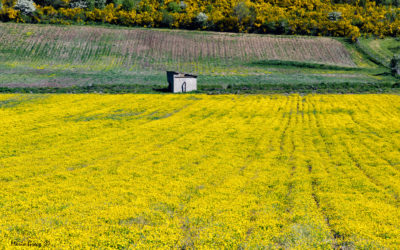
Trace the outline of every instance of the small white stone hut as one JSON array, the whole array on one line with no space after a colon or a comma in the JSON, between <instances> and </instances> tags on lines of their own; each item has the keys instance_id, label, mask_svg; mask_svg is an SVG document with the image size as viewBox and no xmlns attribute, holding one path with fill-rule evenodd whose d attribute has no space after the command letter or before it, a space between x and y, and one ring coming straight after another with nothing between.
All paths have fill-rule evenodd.
<instances>
[{"instance_id":1,"label":"small white stone hut","mask_svg":"<svg viewBox=\"0 0 400 250\"><path fill-rule=\"evenodd\" d=\"M167 77L169 85L169 90L174 93L181 93L193 91L197 90L197 76L195 75L190 74L180 73L173 71L167 71Z\"/></svg>"}]
</instances>

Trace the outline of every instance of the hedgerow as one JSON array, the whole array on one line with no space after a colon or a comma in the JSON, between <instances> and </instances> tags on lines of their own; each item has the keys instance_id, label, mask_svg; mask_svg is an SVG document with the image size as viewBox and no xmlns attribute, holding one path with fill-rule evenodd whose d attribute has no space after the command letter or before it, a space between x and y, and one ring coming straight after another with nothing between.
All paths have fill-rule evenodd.
<instances>
[{"instance_id":1,"label":"hedgerow","mask_svg":"<svg viewBox=\"0 0 400 250\"><path fill-rule=\"evenodd\" d=\"M211 30L218 31L287 34L316 35L349 37L354 40L361 35L382 37L387 36L398 36L400 32L400 8L396 7L397 1L392 5L382 5L370 0L354 3L333 3L322 0L303 0L297 1L287 0L276 2L268 0L223 0L215 3L211 0L200 1L192 0L181 1L163 0L106 0L59 0L55 1L35 0L36 11L28 14L19 9L17 0L2 0L3 7L0 11L0 20L4 21L71 24L76 23L105 23L129 26L156 27L162 27Z\"/></svg>"}]
</instances>

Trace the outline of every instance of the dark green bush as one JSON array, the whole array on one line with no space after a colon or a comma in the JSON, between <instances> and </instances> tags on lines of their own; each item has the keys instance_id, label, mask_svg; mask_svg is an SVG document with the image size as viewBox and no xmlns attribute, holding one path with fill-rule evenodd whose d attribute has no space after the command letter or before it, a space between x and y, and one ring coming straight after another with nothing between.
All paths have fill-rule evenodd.
<instances>
[{"instance_id":1,"label":"dark green bush","mask_svg":"<svg viewBox=\"0 0 400 250\"><path fill-rule=\"evenodd\" d=\"M215 29L220 31L229 32L238 32L239 28L238 18L236 17L224 17L222 20L218 21L215 25Z\"/></svg>"},{"instance_id":2,"label":"dark green bush","mask_svg":"<svg viewBox=\"0 0 400 250\"><path fill-rule=\"evenodd\" d=\"M266 29L267 31L267 33L278 34L288 34L290 31L290 29L288 21L284 19L282 19L276 22L274 21L270 21L266 20L262 27Z\"/></svg>"},{"instance_id":3,"label":"dark green bush","mask_svg":"<svg viewBox=\"0 0 400 250\"><path fill-rule=\"evenodd\" d=\"M95 8L102 9L104 9L106 5L106 0L96 0L95 3Z\"/></svg>"},{"instance_id":4,"label":"dark green bush","mask_svg":"<svg viewBox=\"0 0 400 250\"><path fill-rule=\"evenodd\" d=\"M244 18L248 17L251 13L250 12L250 8L243 2L239 2L234 8L234 14L238 19L240 23Z\"/></svg>"},{"instance_id":5,"label":"dark green bush","mask_svg":"<svg viewBox=\"0 0 400 250\"><path fill-rule=\"evenodd\" d=\"M168 28L172 27L173 21L174 23L174 18L168 11L164 10L163 12L162 10L162 15L161 26L164 27L170 27Z\"/></svg>"},{"instance_id":6,"label":"dark green bush","mask_svg":"<svg viewBox=\"0 0 400 250\"><path fill-rule=\"evenodd\" d=\"M117 7L123 4L121 3L124 1L120 0L107 0L106 3L107 4L112 4L110 3L114 4L115 7Z\"/></svg>"},{"instance_id":7,"label":"dark green bush","mask_svg":"<svg viewBox=\"0 0 400 250\"><path fill-rule=\"evenodd\" d=\"M392 59L391 60L390 65L392 72L395 76L400 76L400 55L394 55Z\"/></svg>"},{"instance_id":8,"label":"dark green bush","mask_svg":"<svg viewBox=\"0 0 400 250\"><path fill-rule=\"evenodd\" d=\"M51 6L55 8L56 9L63 7L65 8L69 5L64 2L65 1L59 0L34 0L35 3L41 6Z\"/></svg>"},{"instance_id":9,"label":"dark green bush","mask_svg":"<svg viewBox=\"0 0 400 250\"><path fill-rule=\"evenodd\" d=\"M181 9L178 3L174 2L170 2L168 5L168 11L170 12L177 13L175 12L180 12L181 10Z\"/></svg>"},{"instance_id":10,"label":"dark green bush","mask_svg":"<svg viewBox=\"0 0 400 250\"><path fill-rule=\"evenodd\" d=\"M86 8L90 10L93 10L95 8L100 9L104 9L106 4L106 0L85 0L87 8L86 6Z\"/></svg>"},{"instance_id":11,"label":"dark green bush","mask_svg":"<svg viewBox=\"0 0 400 250\"><path fill-rule=\"evenodd\" d=\"M125 11L130 11L134 9L135 7L135 0L123 0L122 3L122 9L127 10Z\"/></svg>"},{"instance_id":12,"label":"dark green bush","mask_svg":"<svg viewBox=\"0 0 400 250\"><path fill-rule=\"evenodd\" d=\"M250 7L244 2L239 2L234 8L234 15L238 20L242 27L246 27L246 30L250 30L254 23L256 19L256 11L254 7Z\"/></svg>"}]
</instances>

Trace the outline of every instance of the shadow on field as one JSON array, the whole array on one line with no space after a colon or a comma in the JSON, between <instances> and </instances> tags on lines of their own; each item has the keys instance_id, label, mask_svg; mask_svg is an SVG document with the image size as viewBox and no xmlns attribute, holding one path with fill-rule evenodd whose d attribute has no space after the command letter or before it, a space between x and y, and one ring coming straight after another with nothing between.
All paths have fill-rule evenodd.
<instances>
[{"instance_id":1,"label":"shadow on field","mask_svg":"<svg viewBox=\"0 0 400 250\"><path fill-rule=\"evenodd\" d=\"M249 63L250 66L269 66L290 67L308 68L319 69L324 69L339 70L352 71L356 71L361 70L361 69L357 67L333 65L320 63L306 62L291 61L277 60L261 60L257 61L254 61Z\"/></svg>"},{"instance_id":2,"label":"shadow on field","mask_svg":"<svg viewBox=\"0 0 400 250\"><path fill-rule=\"evenodd\" d=\"M373 76L391 76L393 75L389 72L381 72L383 73L373 74Z\"/></svg>"},{"instance_id":3,"label":"shadow on field","mask_svg":"<svg viewBox=\"0 0 400 250\"><path fill-rule=\"evenodd\" d=\"M168 87L164 88L153 88L153 91L161 93L169 93L170 91Z\"/></svg>"}]
</instances>

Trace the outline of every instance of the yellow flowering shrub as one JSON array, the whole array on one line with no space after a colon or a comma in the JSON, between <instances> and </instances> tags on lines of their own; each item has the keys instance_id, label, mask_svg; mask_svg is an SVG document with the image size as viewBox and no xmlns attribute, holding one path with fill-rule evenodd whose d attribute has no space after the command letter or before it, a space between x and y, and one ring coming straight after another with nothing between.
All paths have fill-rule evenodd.
<instances>
[{"instance_id":1,"label":"yellow flowering shrub","mask_svg":"<svg viewBox=\"0 0 400 250\"><path fill-rule=\"evenodd\" d=\"M19 20L20 22L20 11L13 9L14 8L3 7L0 11L0 18L6 21L9 20L14 20L18 22Z\"/></svg>"},{"instance_id":2,"label":"yellow flowering shrub","mask_svg":"<svg viewBox=\"0 0 400 250\"><path fill-rule=\"evenodd\" d=\"M250 32L263 33L294 34L340 36L348 37L354 40L363 34L378 36L398 36L400 32L400 8L392 6L377 5L376 2L367 0L363 6L356 4L332 4L328 1L314 0L255 1L245 0L228 0L214 1L208 0L204 1L190 0L182 1L182 8L181 1L167 0L162 3L156 0L142 0L137 4L136 8L130 11L123 10L121 6L108 5L103 9L86 10L77 8L60 8L55 10L48 6L37 6L37 11L32 21L37 22L48 22L48 20L64 19L69 22L97 22L135 26L187 28L192 29L204 29L220 31ZM4 21L14 20L18 21L22 20L17 12L11 8L15 4L13 0L2 0L5 7L0 13L0 19ZM207 15L207 20L202 24L197 23L196 18L200 13ZM168 6L173 3L179 9L171 11ZM332 20L328 17L333 13L337 13L337 20ZM163 20L165 13L169 15L167 21Z\"/></svg>"},{"instance_id":3,"label":"yellow flowering shrub","mask_svg":"<svg viewBox=\"0 0 400 250\"><path fill-rule=\"evenodd\" d=\"M80 22L78 21L84 20L85 16L85 12L83 9L79 8L61 8L57 11L59 12L58 16L62 19L77 21Z\"/></svg>"},{"instance_id":4,"label":"yellow flowering shrub","mask_svg":"<svg viewBox=\"0 0 400 250\"><path fill-rule=\"evenodd\" d=\"M96 21L110 23L114 23L114 21L118 19L118 18L116 14L115 9L113 4L108 4L103 10L95 9L93 11L89 11L85 13L88 20L92 21Z\"/></svg>"}]
</instances>

